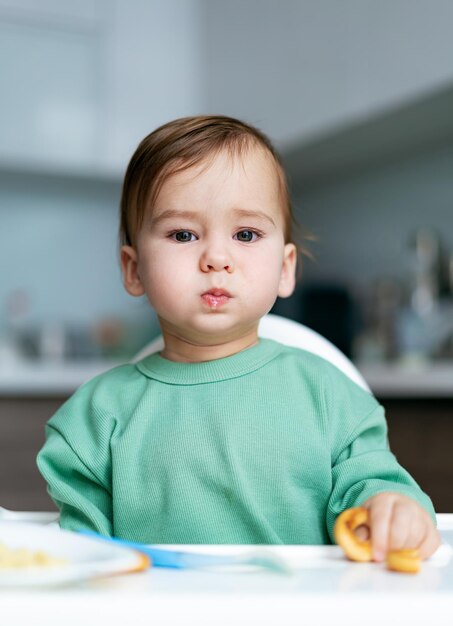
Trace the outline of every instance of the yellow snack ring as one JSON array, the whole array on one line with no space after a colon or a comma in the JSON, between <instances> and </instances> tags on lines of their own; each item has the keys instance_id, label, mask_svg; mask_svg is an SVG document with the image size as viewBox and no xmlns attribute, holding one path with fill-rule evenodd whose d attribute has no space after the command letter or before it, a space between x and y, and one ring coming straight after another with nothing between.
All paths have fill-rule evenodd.
<instances>
[{"instance_id":1,"label":"yellow snack ring","mask_svg":"<svg viewBox=\"0 0 453 626\"><path fill-rule=\"evenodd\" d=\"M417 573L420 569L420 559L418 550L414 549L403 549L401 550L389 551L387 555L387 565L388 569L395 571L407 573Z\"/></svg>"},{"instance_id":2,"label":"yellow snack ring","mask_svg":"<svg viewBox=\"0 0 453 626\"><path fill-rule=\"evenodd\" d=\"M347 557L352 560L362 562L367 562L372 560L372 552L370 540L364 541L360 540L354 532L359 526L368 524L368 510L362 507L354 507L346 510L339 515L334 526L334 537L337 544L342 547Z\"/></svg>"}]
</instances>

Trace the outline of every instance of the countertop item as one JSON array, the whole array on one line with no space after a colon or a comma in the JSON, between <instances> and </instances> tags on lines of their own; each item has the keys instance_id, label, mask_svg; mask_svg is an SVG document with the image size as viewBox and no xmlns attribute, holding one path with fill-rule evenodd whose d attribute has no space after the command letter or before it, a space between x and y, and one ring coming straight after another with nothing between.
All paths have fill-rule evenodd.
<instances>
[{"instance_id":1,"label":"countertop item","mask_svg":"<svg viewBox=\"0 0 453 626\"><path fill-rule=\"evenodd\" d=\"M415 576L387 571L383 565L371 563L352 563L340 556L337 546L271 546L281 558L286 558L296 567L295 575L287 576L261 570L205 571L153 568L144 572L81 582L55 588L2 590L2 622L42 626L75 626L105 623L111 626L132 623L136 626L153 624L211 626L257 624L261 626L299 625L371 626L398 623L414 626L433 624L437 626L450 625L453 612L453 563L451 557L453 542L453 515L440 515L439 525L445 544L431 561L423 563L421 572ZM220 550L220 546L204 546L204 550ZM244 546L228 546L229 550L244 549ZM202 546L191 546L198 551Z\"/></svg>"}]
</instances>

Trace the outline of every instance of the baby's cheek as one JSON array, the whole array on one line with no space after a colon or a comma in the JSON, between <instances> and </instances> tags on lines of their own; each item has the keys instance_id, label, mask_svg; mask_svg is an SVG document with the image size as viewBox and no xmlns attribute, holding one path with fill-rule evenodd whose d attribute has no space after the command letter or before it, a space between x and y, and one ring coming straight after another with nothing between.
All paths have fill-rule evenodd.
<instances>
[{"instance_id":1,"label":"baby's cheek","mask_svg":"<svg viewBox=\"0 0 453 626\"><path fill-rule=\"evenodd\" d=\"M147 295L152 304L157 301L163 298L168 288L168 277L154 265L151 269L148 265L147 267L141 269L141 273L140 276Z\"/></svg>"},{"instance_id":2,"label":"baby's cheek","mask_svg":"<svg viewBox=\"0 0 453 626\"><path fill-rule=\"evenodd\" d=\"M267 275L265 282L261 277L261 280L254 280L251 284L255 286L252 288L251 299L250 301L256 311L258 312L259 316L265 315L270 310L274 304L277 296L278 286L278 279Z\"/></svg>"}]
</instances>

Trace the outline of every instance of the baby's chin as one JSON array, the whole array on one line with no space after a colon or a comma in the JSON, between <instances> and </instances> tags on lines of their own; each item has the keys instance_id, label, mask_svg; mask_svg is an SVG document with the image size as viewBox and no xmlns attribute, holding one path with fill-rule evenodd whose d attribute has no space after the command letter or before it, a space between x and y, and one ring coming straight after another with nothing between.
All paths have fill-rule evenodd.
<instances>
[{"instance_id":1,"label":"baby's chin","mask_svg":"<svg viewBox=\"0 0 453 626\"><path fill-rule=\"evenodd\" d=\"M182 328L175 325L161 323L161 325L164 335L170 335L173 341L180 341L195 347L210 347L221 346L229 343L245 341L246 343L257 337L259 320L255 319L244 321L236 322L230 319L228 315L219 313L211 316L202 316L201 319L196 319Z\"/></svg>"}]
</instances>

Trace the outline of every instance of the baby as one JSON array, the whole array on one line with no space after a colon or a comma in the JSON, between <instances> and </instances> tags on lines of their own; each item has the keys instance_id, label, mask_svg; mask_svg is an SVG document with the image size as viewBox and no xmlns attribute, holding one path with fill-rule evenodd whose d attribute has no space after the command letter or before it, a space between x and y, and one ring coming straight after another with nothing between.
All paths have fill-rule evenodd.
<instances>
[{"instance_id":1,"label":"baby","mask_svg":"<svg viewBox=\"0 0 453 626\"><path fill-rule=\"evenodd\" d=\"M87 529L145 543L324 544L333 541L333 524L345 508L361 505L369 510L373 559L383 560L388 549L419 548L422 559L431 555L440 544L431 502L388 449L385 415L376 400L332 365L314 354L257 337L259 320L271 309L277 296L288 297L294 290L297 250L292 238L292 213L284 171L270 141L258 129L222 115L182 118L160 127L141 142L131 160L125 176L121 204L121 262L125 289L133 296L145 295L157 314L166 346L161 353L113 369L83 385L47 424L45 444L38 457L38 465L61 512L61 527L76 530Z\"/></svg>"}]
</instances>

